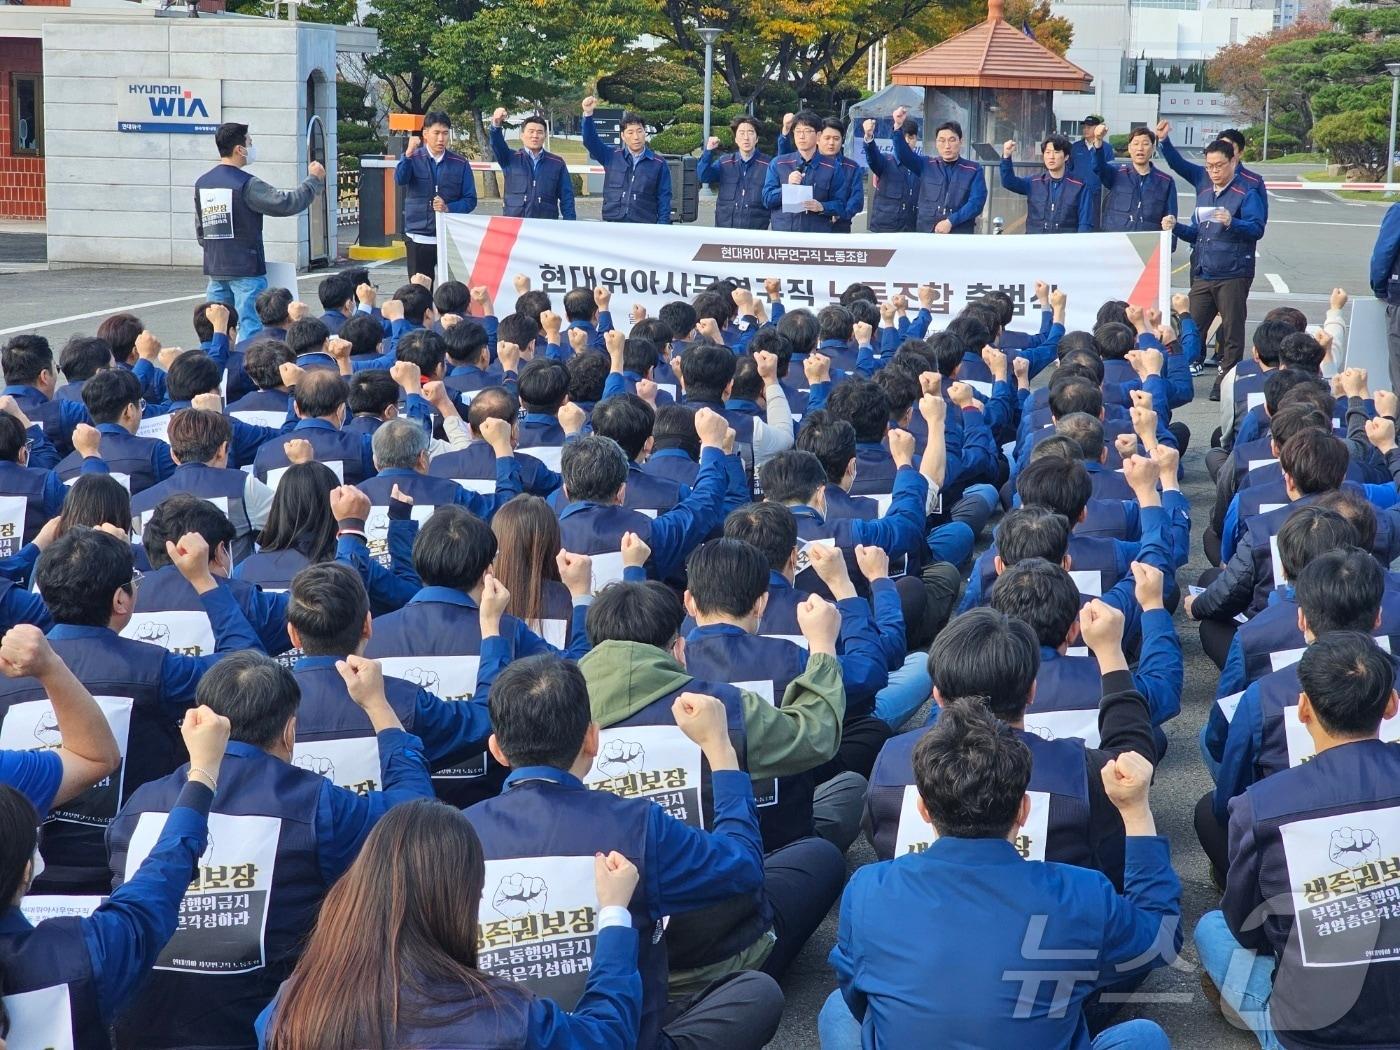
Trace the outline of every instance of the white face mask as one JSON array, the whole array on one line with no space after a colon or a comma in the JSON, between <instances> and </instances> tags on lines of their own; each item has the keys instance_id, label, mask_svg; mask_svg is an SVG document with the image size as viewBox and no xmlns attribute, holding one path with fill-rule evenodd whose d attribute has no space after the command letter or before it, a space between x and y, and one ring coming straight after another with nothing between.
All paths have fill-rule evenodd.
<instances>
[{"instance_id":1,"label":"white face mask","mask_svg":"<svg viewBox=\"0 0 1400 1050\"><path fill-rule=\"evenodd\" d=\"M250 164L255 163L257 158L257 149L256 145L248 145L244 147L245 149L245 163Z\"/></svg>"},{"instance_id":2,"label":"white face mask","mask_svg":"<svg viewBox=\"0 0 1400 1050\"><path fill-rule=\"evenodd\" d=\"M36 843L31 860L32 867L31 874L31 884L39 879L45 870L45 863Z\"/></svg>"}]
</instances>

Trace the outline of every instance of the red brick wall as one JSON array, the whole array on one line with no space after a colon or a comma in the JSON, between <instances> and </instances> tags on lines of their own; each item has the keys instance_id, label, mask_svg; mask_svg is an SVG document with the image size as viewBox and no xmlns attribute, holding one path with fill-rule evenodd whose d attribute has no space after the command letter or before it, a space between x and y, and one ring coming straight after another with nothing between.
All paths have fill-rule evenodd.
<instances>
[{"instance_id":1,"label":"red brick wall","mask_svg":"<svg viewBox=\"0 0 1400 1050\"><path fill-rule=\"evenodd\" d=\"M45 215L44 161L42 156L12 156L11 151L11 73L42 73L41 41L36 39L0 38L0 218L43 219ZM56 4L54 0L27 0L28 3L47 3L51 6L66 6L66 0Z\"/></svg>"}]
</instances>

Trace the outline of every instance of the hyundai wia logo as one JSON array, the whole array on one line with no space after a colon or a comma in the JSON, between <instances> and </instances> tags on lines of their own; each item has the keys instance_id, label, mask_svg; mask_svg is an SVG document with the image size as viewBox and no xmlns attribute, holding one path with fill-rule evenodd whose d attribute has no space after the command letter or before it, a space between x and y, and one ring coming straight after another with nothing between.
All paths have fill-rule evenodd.
<instances>
[{"instance_id":1,"label":"hyundai wia logo","mask_svg":"<svg viewBox=\"0 0 1400 1050\"><path fill-rule=\"evenodd\" d=\"M214 133L222 118L221 109L222 82L215 80L152 80L143 78L117 81L117 130L125 132L170 133Z\"/></svg>"},{"instance_id":2,"label":"hyundai wia logo","mask_svg":"<svg viewBox=\"0 0 1400 1050\"><path fill-rule=\"evenodd\" d=\"M209 118L209 111L202 98L197 96L190 90L174 85L158 83L154 84L131 84L127 90L133 94L144 95L149 105L150 114L155 117Z\"/></svg>"}]
</instances>

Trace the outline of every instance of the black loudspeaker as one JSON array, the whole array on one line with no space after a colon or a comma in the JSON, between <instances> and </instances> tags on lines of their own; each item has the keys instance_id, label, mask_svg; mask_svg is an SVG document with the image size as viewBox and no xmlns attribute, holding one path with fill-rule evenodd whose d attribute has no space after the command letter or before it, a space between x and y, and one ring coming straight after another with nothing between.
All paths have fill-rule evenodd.
<instances>
[{"instance_id":1,"label":"black loudspeaker","mask_svg":"<svg viewBox=\"0 0 1400 1050\"><path fill-rule=\"evenodd\" d=\"M694 156L665 156L670 170L672 189L672 221L682 223L696 222L698 216L699 184L697 173L697 160Z\"/></svg>"}]
</instances>

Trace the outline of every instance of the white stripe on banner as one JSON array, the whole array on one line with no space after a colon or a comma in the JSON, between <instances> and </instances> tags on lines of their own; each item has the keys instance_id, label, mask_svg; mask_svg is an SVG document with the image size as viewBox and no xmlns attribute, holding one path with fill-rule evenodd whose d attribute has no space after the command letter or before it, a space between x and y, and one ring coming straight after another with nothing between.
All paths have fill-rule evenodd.
<instances>
[{"instance_id":1,"label":"white stripe on banner","mask_svg":"<svg viewBox=\"0 0 1400 1050\"><path fill-rule=\"evenodd\" d=\"M1034 282L1048 272L1073 292L1069 299L1066 328L1092 329L1098 303L1113 299L1166 309L1171 275L1170 236L1165 233L1097 233L1076 235L1072 254L1056 238L930 237L918 233L840 234L741 230L687 225L648 226L645 236L600 236L595 224L438 213L439 277L486 287L493 297L509 289L512 276L524 273L536 288L559 297L578 284L602 286L655 314L667 301L690 298L717 278L730 277L757 288L767 278L780 278L786 307L825 306L853 282L869 283L881 298L900 291L915 301L920 280L934 285L934 325L939 327L989 287L1006 289L1018 303L1034 300ZM1012 326L1034 331L1040 317L1030 310Z\"/></svg>"}]
</instances>

